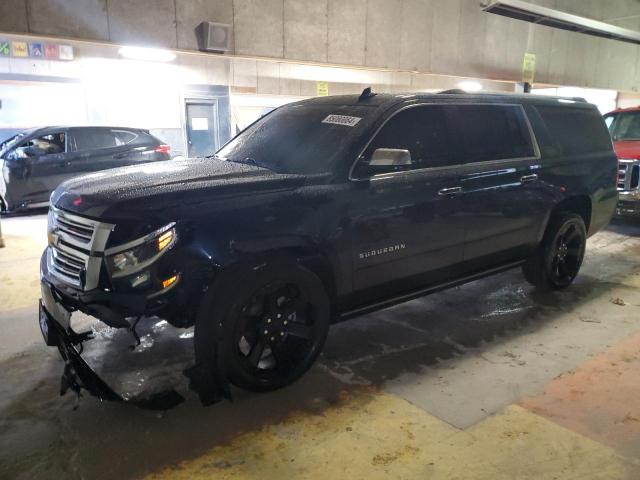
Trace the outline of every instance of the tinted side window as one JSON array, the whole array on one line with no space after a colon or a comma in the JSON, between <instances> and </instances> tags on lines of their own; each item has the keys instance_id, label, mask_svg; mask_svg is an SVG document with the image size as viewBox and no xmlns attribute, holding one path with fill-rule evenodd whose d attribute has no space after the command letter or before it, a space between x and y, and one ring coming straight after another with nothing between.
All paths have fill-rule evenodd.
<instances>
[{"instance_id":1,"label":"tinted side window","mask_svg":"<svg viewBox=\"0 0 640 480\"><path fill-rule=\"evenodd\" d=\"M561 155L572 155L606 151L611 150L611 139L604 122L597 110L564 106L538 106L536 107L546 124L549 132Z\"/></svg>"},{"instance_id":2,"label":"tinted side window","mask_svg":"<svg viewBox=\"0 0 640 480\"><path fill-rule=\"evenodd\" d=\"M125 130L111 130L115 138L116 145L119 146L128 144L134 142L139 136L138 134L131 131Z\"/></svg>"},{"instance_id":3,"label":"tinted side window","mask_svg":"<svg viewBox=\"0 0 640 480\"><path fill-rule=\"evenodd\" d=\"M535 153L530 132L521 106L501 105L456 105L450 107L450 120L456 141L461 143L463 147L464 162L469 163L503 159L533 157Z\"/></svg>"},{"instance_id":4,"label":"tinted side window","mask_svg":"<svg viewBox=\"0 0 640 480\"><path fill-rule=\"evenodd\" d=\"M32 139L15 149L13 156L16 158L24 158L39 157L52 154L65 153L65 132L57 132Z\"/></svg>"},{"instance_id":5,"label":"tinted side window","mask_svg":"<svg viewBox=\"0 0 640 480\"><path fill-rule=\"evenodd\" d=\"M412 164L410 168L414 169L418 168L437 167L449 165L453 163L455 156L455 150L451 144L443 106L435 105L412 107L398 113L389 120L377 134L364 153L364 165L368 164L375 150L380 148L399 149L409 150L411 156Z\"/></svg>"},{"instance_id":6,"label":"tinted side window","mask_svg":"<svg viewBox=\"0 0 640 480\"><path fill-rule=\"evenodd\" d=\"M84 151L115 147L118 145L115 134L109 129L90 129L83 129L73 130L71 133L71 151Z\"/></svg>"}]
</instances>

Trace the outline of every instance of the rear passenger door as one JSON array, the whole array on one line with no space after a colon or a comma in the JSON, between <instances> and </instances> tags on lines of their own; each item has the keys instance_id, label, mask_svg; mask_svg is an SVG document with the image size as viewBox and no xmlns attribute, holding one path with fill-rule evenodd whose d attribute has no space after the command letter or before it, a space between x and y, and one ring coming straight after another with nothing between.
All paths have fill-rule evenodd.
<instances>
[{"instance_id":1,"label":"rear passenger door","mask_svg":"<svg viewBox=\"0 0 640 480\"><path fill-rule=\"evenodd\" d=\"M466 218L464 257L468 269L476 269L489 267L527 255L535 246L540 228L545 218L547 207L540 197L538 171L541 167L539 151L522 105L494 104L457 104L448 108L449 120L461 147L465 173L461 176L461 214Z\"/></svg>"},{"instance_id":2,"label":"rear passenger door","mask_svg":"<svg viewBox=\"0 0 640 480\"><path fill-rule=\"evenodd\" d=\"M140 155L139 151L125 142L135 140L135 134L125 135L125 130L95 127L71 129L69 133L70 147L70 172L75 176L80 174L124 166L135 162Z\"/></svg>"}]
</instances>

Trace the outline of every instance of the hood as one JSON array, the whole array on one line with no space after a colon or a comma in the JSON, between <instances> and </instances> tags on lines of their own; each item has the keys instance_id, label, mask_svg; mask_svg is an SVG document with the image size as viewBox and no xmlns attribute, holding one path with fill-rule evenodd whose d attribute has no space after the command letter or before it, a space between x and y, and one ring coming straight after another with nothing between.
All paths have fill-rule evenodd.
<instances>
[{"instance_id":1,"label":"hood","mask_svg":"<svg viewBox=\"0 0 640 480\"><path fill-rule=\"evenodd\" d=\"M622 159L635 159L640 158L640 140L622 140L618 141L614 141L614 149L617 156Z\"/></svg>"},{"instance_id":2,"label":"hood","mask_svg":"<svg viewBox=\"0 0 640 480\"><path fill-rule=\"evenodd\" d=\"M62 184L54 191L51 200L56 207L103 221L114 223L127 219L139 221L141 217L149 220L160 212L189 208L190 205L211 201L222 196L230 196L272 190L296 188L304 183L305 177L301 175L279 174L264 168L217 159L197 158L156 162L102 171L77 177Z\"/></svg>"}]
</instances>

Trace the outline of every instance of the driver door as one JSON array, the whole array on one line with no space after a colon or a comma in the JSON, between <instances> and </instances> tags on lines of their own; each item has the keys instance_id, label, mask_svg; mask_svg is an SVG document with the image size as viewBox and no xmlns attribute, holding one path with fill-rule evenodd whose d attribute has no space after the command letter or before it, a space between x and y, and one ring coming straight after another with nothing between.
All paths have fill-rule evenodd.
<instances>
[{"instance_id":1,"label":"driver door","mask_svg":"<svg viewBox=\"0 0 640 480\"><path fill-rule=\"evenodd\" d=\"M66 150L66 131L60 130L27 141L15 149L16 162L21 166L23 181L20 203L39 204L48 202L50 194L64 178L64 174L67 167Z\"/></svg>"},{"instance_id":2,"label":"driver door","mask_svg":"<svg viewBox=\"0 0 640 480\"><path fill-rule=\"evenodd\" d=\"M460 206L461 177L456 166L458 156L455 142L451 140L442 105L412 105L395 112L374 137L359 160L352 174L356 196L351 214L353 246L352 258L354 291L370 290L373 298L388 296L420 286L439 283L455 275L457 266L462 262L465 228ZM410 165L403 161L384 167L376 159L380 157L380 149L406 150L411 155Z\"/></svg>"}]
</instances>

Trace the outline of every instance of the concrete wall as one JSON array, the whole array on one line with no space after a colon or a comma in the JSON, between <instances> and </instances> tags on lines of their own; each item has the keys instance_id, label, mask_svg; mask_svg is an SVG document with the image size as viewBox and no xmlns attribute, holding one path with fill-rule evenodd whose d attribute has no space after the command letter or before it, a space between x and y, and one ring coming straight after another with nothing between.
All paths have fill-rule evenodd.
<instances>
[{"instance_id":1,"label":"concrete wall","mask_svg":"<svg viewBox=\"0 0 640 480\"><path fill-rule=\"evenodd\" d=\"M233 25L232 53L247 55L333 63L519 81L523 54L529 51L537 54L537 81L541 82L634 91L640 88L640 47L628 44L542 27L483 13L479 7L479 0L96 0L0 0L0 31L67 36L129 44L143 44L173 48L196 49L194 27L204 19ZM640 29L640 2L636 0L533 0L537 3L582 15L605 20L629 28Z\"/></svg>"}]
</instances>

